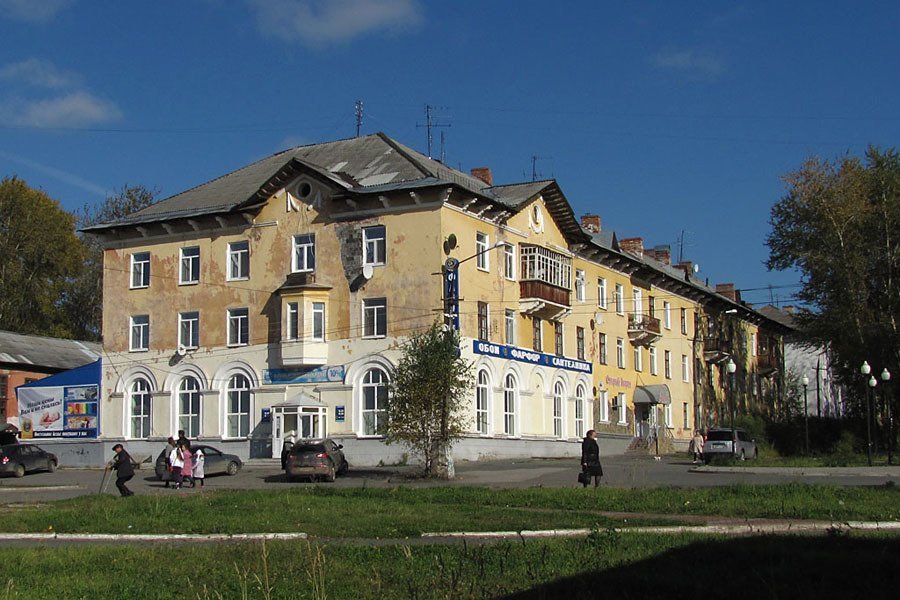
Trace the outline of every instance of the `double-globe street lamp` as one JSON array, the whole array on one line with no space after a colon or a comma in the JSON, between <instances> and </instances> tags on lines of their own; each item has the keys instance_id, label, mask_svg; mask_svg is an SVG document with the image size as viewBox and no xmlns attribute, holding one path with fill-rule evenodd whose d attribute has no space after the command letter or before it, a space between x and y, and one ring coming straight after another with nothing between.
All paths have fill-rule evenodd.
<instances>
[{"instance_id":1,"label":"double-globe street lamp","mask_svg":"<svg viewBox=\"0 0 900 600\"><path fill-rule=\"evenodd\" d=\"M730 394L730 418L732 441L732 454L735 455L736 445L735 416L735 379L736 365L730 357L727 364L726 362L726 369L729 375L728 390Z\"/></svg>"},{"instance_id":2,"label":"double-globe street lamp","mask_svg":"<svg viewBox=\"0 0 900 600\"><path fill-rule=\"evenodd\" d=\"M866 386L865 390L866 412L867 453L867 462L868 466L872 467L872 445L871 422L871 405L869 388L873 388L872 392L874 395L874 388L877 384L877 380L874 376L870 376L871 368L866 360L860 367L860 371L864 378Z\"/></svg>"},{"instance_id":3,"label":"double-globe street lamp","mask_svg":"<svg viewBox=\"0 0 900 600\"><path fill-rule=\"evenodd\" d=\"M809 438L808 415L808 397L807 393L809 382L808 377L804 374L801 381L803 388L804 411L805 435L804 439L805 441L805 453L809 455Z\"/></svg>"},{"instance_id":4,"label":"double-globe street lamp","mask_svg":"<svg viewBox=\"0 0 900 600\"><path fill-rule=\"evenodd\" d=\"M884 385L882 394L886 405L888 426L888 463L889 465L893 464L893 443L894 439L893 428L893 419L891 401L888 395L887 383L891 380L891 374L886 367L881 374L881 378L885 385Z\"/></svg>"}]
</instances>

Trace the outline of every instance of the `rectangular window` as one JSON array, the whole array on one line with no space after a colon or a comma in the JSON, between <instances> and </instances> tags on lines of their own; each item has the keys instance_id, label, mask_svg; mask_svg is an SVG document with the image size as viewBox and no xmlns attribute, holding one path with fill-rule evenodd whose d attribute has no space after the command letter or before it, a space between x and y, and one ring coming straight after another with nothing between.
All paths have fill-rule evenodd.
<instances>
[{"instance_id":1,"label":"rectangular window","mask_svg":"<svg viewBox=\"0 0 900 600\"><path fill-rule=\"evenodd\" d=\"M600 364L606 365L608 362L607 335L604 333L600 333L598 341L598 359Z\"/></svg>"},{"instance_id":2,"label":"rectangular window","mask_svg":"<svg viewBox=\"0 0 900 600\"><path fill-rule=\"evenodd\" d=\"M665 427L671 428L673 424L673 414L672 405L671 403L664 406L663 414Z\"/></svg>"},{"instance_id":3,"label":"rectangular window","mask_svg":"<svg viewBox=\"0 0 900 600\"><path fill-rule=\"evenodd\" d=\"M607 282L605 278L598 278L597 288L598 292L598 308L606 309L608 304L607 299Z\"/></svg>"},{"instance_id":4,"label":"rectangular window","mask_svg":"<svg viewBox=\"0 0 900 600\"><path fill-rule=\"evenodd\" d=\"M650 373L652 375L658 375L657 360L657 352L655 347L651 346L649 349Z\"/></svg>"},{"instance_id":5,"label":"rectangular window","mask_svg":"<svg viewBox=\"0 0 900 600\"><path fill-rule=\"evenodd\" d=\"M181 248L180 253L180 268L179 285L195 284L199 283L200 271L200 247L191 247Z\"/></svg>"},{"instance_id":6,"label":"rectangular window","mask_svg":"<svg viewBox=\"0 0 900 600\"><path fill-rule=\"evenodd\" d=\"M228 243L228 280L243 280L249 278L249 241L241 241Z\"/></svg>"},{"instance_id":7,"label":"rectangular window","mask_svg":"<svg viewBox=\"0 0 900 600\"><path fill-rule=\"evenodd\" d=\"M130 318L130 351L147 351L149 348L149 315L135 315Z\"/></svg>"},{"instance_id":8,"label":"rectangular window","mask_svg":"<svg viewBox=\"0 0 900 600\"><path fill-rule=\"evenodd\" d=\"M179 334L178 341L179 345L189 349L195 349L199 347L199 312L185 312L179 313L178 320L178 328Z\"/></svg>"},{"instance_id":9,"label":"rectangular window","mask_svg":"<svg viewBox=\"0 0 900 600\"><path fill-rule=\"evenodd\" d=\"M643 309L642 290L637 288L633 288L633 304L634 314L636 318L642 317L643 313Z\"/></svg>"},{"instance_id":10,"label":"rectangular window","mask_svg":"<svg viewBox=\"0 0 900 600\"><path fill-rule=\"evenodd\" d=\"M625 355L624 342L623 338L617 338L616 344L617 360L617 366L622 369L626 368L625 367Z\"/></svg>"},{"instance_id":11,"label":"rectangular window","mask_svg":"<svg viewBox=\"0 0 900 600\"><path fill-rule=\"evenodd\" d=\"M296 340L300 339L300 306L298 302L289 302L286 306L286 339L291 340Z\"/></svg>"},{"instance_id":12,"label":"rectangular window","mask_svg":"<svg viewBox=\"0 0 900 600\"><path fill-rule=\"evenodd\" d=\"M542 352L542 334L541 319L533 316L533 348L535 351Z\"/></svg>"},{"instance_id":13,"label":"rectangular window","mask_svg":"<svg viewBox=\"0 0 900 600\"><path fill-rule=\"evenodd\" d=\"M364 250L363 265L381 266L386 264L386 227L381 225L363 228L363 242Z\"/></svg>"},{"instance_id":14,"label":"rectangular window","mask_svg":"<svg viewBox=\"0 0 900 600\"><path fill-rule=\"evenodd\" d=\"M236 308L234 309L228 309L228 346L240 346L249 344L249 308Z\"/></svg>"},{"instance_id":15,"label":"rectangular window","mask_svg":"<svg viewBox=\"0 0 900 600\"><path fill-rule=\"evenodd\" d=\"M315 238L314 234L302 234L293 236L292 268L292 272L311 272L315 270Z\"/></svg>"},{"instance_id":16,"label":"rectangular window","mask_svg":"<svg viewBox=\"0 0 900 600\"><path fill-rule=\"evenodd\" d=\"M690 368L689 357L686 355L682 355L682 381L686 383L690 382Z\"/></svg>"},{"instance_id":17,"label":"rectangular window","mask_svg":"<svg viewBox=\"0 0 900 600\"><path fill-rule=\"evenodd\" d=\"M585 271L576 268L575 287L576 285L576 300L583 303L586 299L586 284Z\"/></svg>"},{"instance_id":18,"label":"rectangular window","mask_svg":"<svg viewBox=\"0 0 900 600\"><path fill-rule=\"evenodd\" d=\"M598 409L599 413L599 420L602 422L608 422L609 420L608 391L604 390L600 390L598 394L598 401L599 405Z\"/></svg>"},{"instance_id":19,"label":"rectangular window","mask_svg":"<svg viewBox=\"0 0 900 600\"><path fill-rule=\"evenodd\" d=\"M580 327L576 327L576 340L577 358L580 360L585 360L585 339L584 328Z\"/></svg>"},{"instance_id":20,"label":"rectangular window","mask_svg":"<svg viewBox=\"0 0 900 600\"><path fill-rule=\"evenodd\" d=\"M634 365L635 371L641 372L643 370L641 346L633 346L634 361Z\"/></svg>"},{"instance_id":21,"label":"rectangular window","mask_svg":"<svg viewBox=\"0 0 900 600\"><path fill-rule=\"evenodd\" d=\"M614 295L615 303L616 313L621 315L624 314L624 287L620 284L616 284L615 289L615 297Z\"/></svg>"},{"instance_id":22,"label":"rectangular window","mask_svg":"<svg viewBox=\"0 0 900 600\"><path fill-rule=\"evenodd\" d=\"M669 350L664 350L664 375L666 379L671 379L672 375L671 374L671 354Z\"/></svg>"},{"instance_id":23,"label":"rectangular window","mask_svg":"<svg viewBox=\"0 0 900 600\"><path fill-rule=\"evenodd\" d=\"M515 247L508 244L504 246L504 274L507 280L515 280L516 276L515 269L516 262L515 255Z\"/></svg>"},{"instance_id":24,"label":"rectangular window","mask_svg":"<svg viewBox=\"0 0 900 600\"><path fill-rule=\"evenodd\" d=\"M484 302L477 302L478 320L478 339L482 341L488 341L489 337L489 311L488 304Z\"/></svg>"},{"instance_id":25,"label":"rectangular window","mask_svg":"<svg viewBox=\"0 0 900 600\"><path fill-rule=\"evenodd\" d=\"M488 235L480 232L476 233L476 265L479 270L485 271L489 270L488 249L489 245L489 239Z\"/></svg>"},{"instance_id":26,"label":"rectangular window","mask_svg":"<svg viewBox=\"0 0 900 600\"><path fill-rule=\"evenodd\" d=\"M758 346L757 341L757 333L753 332L755 333L751 333L751 346L750 348L751 356L757 356L757 350Z\"/></svg>"},{"instance_id":27,"label":"rectangular window","mask_svg":"<svg viewBox=\"0 0 900 600\"><path fill-rule=\"evenodd\" d=\"M505 325L506 341L507 345L515 346L516 342L515 328L516 318L516 314L514 310L506 309L505 314Z\"/></svg>"},{"instance_id":28,"label":"rectangular window","mask_svg":"<svg viewBox=\"0 0 900 600\"><path fill-rule=\"evenodd\" d=\"M619 393L617 397L618 417L618 424L623 425L627 424L627 414L626 397L625 393Z\"/></svg>"},{"instance_id":29,"label":"rectangular window","mask_svg":"<svg viewBox=\"0 0 900 600\"><path fill-rule=\"evenodd\" d=\"M386 333L387 307L386 298L377 298L373 299L363 299L363 337L368 338L386 337Z\"/></svg>"},{"instance_id":30,"label":"rectangular window","mask_svg":"<svg viewBox=\"0 0 900 600\"><path fill-rule=\"evenodd\" d=\"M131 283L130 287L133 289L150 287L150 252L140 252L131 255Z\"/></svg>"},{"instance_id":31,"label":"rectangular window","mask_svg":"<svg viewBox=\"0 0 900 600\"><path fill-rule=\"evenodd\" d=\"M682 426L684 430L690 429L689 406L687 402L683 402L683 424Z\"/></svg>"},{"instance_id":32,"label":"rectangular window","mask_svg":"<svg viewBox=\"0 0 900 600\"><path fill-rule=\"evenodd\" d=\"M652 296L648 296L648 307L649 315L651 318L655 317L655 298Z\"/></svg>"},{"instance_id":33,"label":"rectangular window","mask_svg":"<svg viewBox=\"0 0 900 600\"><path fill-rule=\"evenodd\" d=\"M325 303L319 302L312 302L312 341L322 342L325 341Z\"/></svg>"},{"instance_id":34,"label":"rectangular window","mask_svg":"<svg viewBox=\"0 0 900 600\"><path fill-rule=\"evenodd\" d=\"M667 301L663 301L663 324L666 329L671 329L671 304Z\"/></svg>"},{"instance_id":35,"label":"rectangular window","mask_svg":"<svg viewBox=\"0 0 900 600\"><path fill-rule=\"evenodd\" d=\"M687 335L688 328L687 327L687 311L685 308L681 308L681 332L683 335Z\"/></svg>"},{"instance_id":36,"label":"rectangular window","mask_svg":"<svg viewBox=\"0 0 900 600\"><path fill-rule=\"evenodd\" d=\"M564 342L563 327L562 323L558 322L554 322L555 354L558 356L564 356Z\"/></svg>"}]
</instances>

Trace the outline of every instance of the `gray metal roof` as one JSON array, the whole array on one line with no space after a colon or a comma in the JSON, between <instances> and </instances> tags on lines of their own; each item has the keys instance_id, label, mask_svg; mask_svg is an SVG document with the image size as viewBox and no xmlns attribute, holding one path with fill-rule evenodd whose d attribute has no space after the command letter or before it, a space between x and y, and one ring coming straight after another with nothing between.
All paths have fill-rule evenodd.
<instances>
[{"instance_id":1,"label":"gray metal roof","mask_svg":"<svg viewBox=\"0 0 900 600\"><path fill-rule=\"evenodd\" d=\"M9 366L18 365L24 370L33 370L39 372L49 371L58 372L78 367L94 362L100 357L102 346L98 343L19 334L0 330L0 363Z\"/></svg>"}]
</instances>

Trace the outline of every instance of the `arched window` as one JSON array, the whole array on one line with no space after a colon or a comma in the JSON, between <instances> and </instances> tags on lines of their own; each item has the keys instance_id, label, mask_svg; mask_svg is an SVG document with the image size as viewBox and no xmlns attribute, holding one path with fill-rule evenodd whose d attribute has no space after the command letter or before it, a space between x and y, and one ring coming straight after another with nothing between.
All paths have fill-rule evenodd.
<instances>
[{"instance_id":1,"label":"arched window","mask_svg":"<svg viewBox=\"0 0 900 600\"><path fill-rule=\"evenodd\" d=\"M363 435L383 435L386 422L386 412L388 397L388 375L378 367L367 370L363 378L361 388L362 404Z\"/></svg>"},{"instance_id":2,"label":"arched window","mask_svg":"<svg viewBox=\"0 0 900 600\"><path fill-rule=\"evenodd\" d=\"M476 389L476 424L478 433L485 435L489 434L488 427L489 403L490 385L489 376L487 370L481 370L478 374Z\"/></svg>"},{"instance_id":3,"label":"arched window","mask_svg":"<svg viewBox=\"0 0 900 600\"><path fill-rule=\"evenodd\" d=\"M514 375L508 374L505 379L504 386L504 432L508 435L513 436L517 434L516 427L516 417L518 401L518 395L517 382Z\"/></svg>"},{"instance_id":4,"label":"arched window","mask_svg":"<svg viewBox=\"0 0 900 600\"><path fill-rule=\"evenodd\" d=\"M585 430L585 402L586 390L584 385L579 384L576 388L575 409L575 430L576 436L580 438L584 436Z\"/></svg>"},{"instance_id":5,"label":"arched window","mask_svg":"<svg viewBox=\"0 0 900 600\"><path fill-rule=\"evenodd\" d=\"M187 438L195 438L200 436L200 408L201 402L200 385L197 379L191 375L183 378L179 387L178 396L178 430L184 430Z\"/></svg>"},{"instance_id":6,"label":"arched window","mask_svg":"<svg viewBox=\"0 0 900 600\"><path fill-rule=\"evenodd\" d=\"M565 387L561 381L557 381L554 386L553 403L553 418L554 436L560 438L564 436L563 417L563 406L565 391Z\"/></svg>"},{"instance_id":7,"label":"arched window","mask_svg":"<svg viewBox=\"0 0 900 600\"><path fill-rule=\"evenodd\" d=\"M251 398L251 387L249 379L244 374L235 374L229 379L227 391L226 431L229 438L242 438L249 436L250 426Z\"/></svg>"},{"instance_id":8,"label":"arched window","mask_svg":"<svg viewBox=\"0 0 900 600\"><path fill-rule=\"evenodd\" d=\"M134 380L129 391L130 423L129 437L133 439L142 439L149 438L150 434L151 414L151 387L148 381L142 377Z\"/></svg>"}]
</instances>

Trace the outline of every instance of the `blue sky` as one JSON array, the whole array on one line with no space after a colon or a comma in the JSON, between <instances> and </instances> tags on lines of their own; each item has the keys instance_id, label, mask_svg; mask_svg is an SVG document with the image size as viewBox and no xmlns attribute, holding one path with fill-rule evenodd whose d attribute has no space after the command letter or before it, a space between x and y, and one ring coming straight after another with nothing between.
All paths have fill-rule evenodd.
<instances>
[{"instance_id":1,"label":"blue sky","mask_svg":"<svg viewBox=\"0 0 900 600\"><path fill-rule=\"evenodd\" d=\"M699 263L710 283L734 282L748 301L789 303L799 275L765 271L769 210L785 191L780 177L811 156L861 155L869 144L891 148L900 137L900 2L596 2L356 0L185 0L179 3L69 0L0 0L0 176L17 175L73 210L127 184L157 188L163 198L294 145L354 136L354 101L364 101L363 133L381 131L425 153L424 105L434 105L437 122L451 125L434 131L436 156L442 131L447 164L463 170L489 165L498 184L531 179L533 155L539 178L557 178L578 216L593 211L621 237L643 237L646 245L671 244L676 258L682 236L684 258Z\"/></svg>"}]
</instances>

